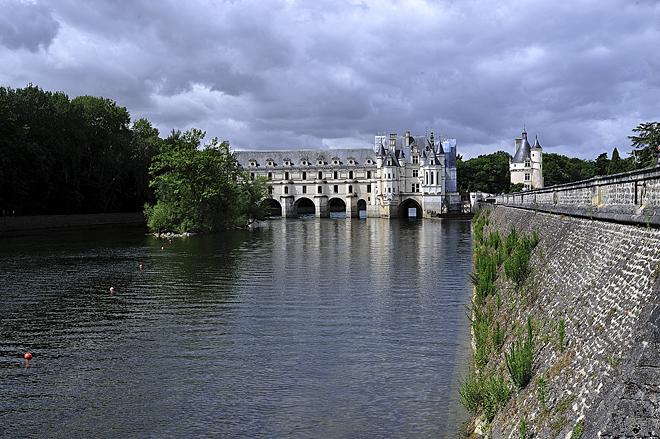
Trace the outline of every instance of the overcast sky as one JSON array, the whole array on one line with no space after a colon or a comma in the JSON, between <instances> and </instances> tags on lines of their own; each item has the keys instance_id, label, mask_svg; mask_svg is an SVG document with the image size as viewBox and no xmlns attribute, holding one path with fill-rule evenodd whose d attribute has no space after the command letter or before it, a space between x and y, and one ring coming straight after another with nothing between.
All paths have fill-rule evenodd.
<instances>
[{"instance_id":1,"label":"overcast sky","mask_svg":"<svg viewBox=\"0 0 660 439\"><path fill-rule=\"evenodd\" d=\"M41 1L0 0L0 86L23 87L30 82L48 90L62 90L72 97L85 94L107 97L128 108L133 118L148 117L165 135L171 130L198 127L240 149L344 147L372 146L374 134L410 130L417 135L432 131L458 140L459 152L468 157L501 149L512 152L513 139L525 124L531 137L538 134L545 151L590 158L615 146L627 153L631 129L641 122L660 119L660 0L533 0L525 1L489 0L300 0L208 1L128 0L63 0Z\"/></svg>"}]
</instances>

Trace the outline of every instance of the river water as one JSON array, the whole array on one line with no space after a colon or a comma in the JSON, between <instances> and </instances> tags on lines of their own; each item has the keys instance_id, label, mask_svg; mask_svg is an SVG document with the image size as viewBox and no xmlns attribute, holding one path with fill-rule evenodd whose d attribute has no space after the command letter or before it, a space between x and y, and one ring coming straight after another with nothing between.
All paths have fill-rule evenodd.
<instances>
[{"instance_id":1,"label":"river water","mask_svg":"<svg viewBox=\"0 0 660 439\"><path fill-rule=\"evenodd\" d=\"M471 234L468 221L429 220L415 221L306 219L271 221L263 228L165 242L134 229L109 229L0 239L0 437L255 437L282 438L453 437L466 416L459 403L457 389L469 357L469 323L464 310L470 299ZM22 356L27 350L35 354L29 369L24 369Z\"/></svg>"}]
</instances>

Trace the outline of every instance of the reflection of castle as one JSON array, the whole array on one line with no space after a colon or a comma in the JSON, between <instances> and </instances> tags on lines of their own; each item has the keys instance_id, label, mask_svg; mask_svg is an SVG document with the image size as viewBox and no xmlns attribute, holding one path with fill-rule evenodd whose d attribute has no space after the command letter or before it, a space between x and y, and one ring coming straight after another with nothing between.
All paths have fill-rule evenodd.
<instances>
[{"instance_id":1,"label":"reflection of castle","mask_svg":"<svg viewBox=\"0 0 660 439\"><path fill-rule=\"evenodd\" d=\"M403 135L375 136L375 150L365 149L296 150L287 151L239 151L235 153L241 166L249 173L250 177L263 176L268 179L274 210L287 217L297 216L304 213L312 213L318 216L328 216L331 211L346 211L347 216L357 216L361 210L369 216L393 217L415 215L419 217L460 211L461 203L456 187L456 139L436 141L433 134L428 138L424 136L412 136L407 132Z\"/></svg>"},{"instance_id":2,"label":"reflection of castle","mask_svg":"<svg viewBox=\"0 0 660 439\"><path fill-rule=\"evenodd\" d=\"M543 187L542 162L542 149L537 136L533 147L530 145L527 138L527 133L524 128L520 138L515 139L515 154L510 161L511 184L523 183L525 189L535 189Z\"/></svg>"}]
</instances>

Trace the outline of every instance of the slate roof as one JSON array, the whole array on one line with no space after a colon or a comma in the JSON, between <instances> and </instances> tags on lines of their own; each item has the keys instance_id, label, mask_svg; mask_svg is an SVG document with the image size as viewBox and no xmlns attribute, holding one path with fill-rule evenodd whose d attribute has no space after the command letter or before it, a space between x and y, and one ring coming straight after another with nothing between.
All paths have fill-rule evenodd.
<instances>
[{"instance_id":1,"label":"slate roof","mask_svg":"<svg viewBox=\"0 0 660 439\"><path fill-rule=\"evenodd\" d=\"M250 167L250 160L256 160L258 167L262 167L266 166L267 160L272 159L276 167L283 167L286 160L291 160L291 166L300 166L302 161L305 160L309 162L310 166L316 166L319 160L323 160L325 164L331 165L334 158L338 159L342 165L348 165L350 159L355 160L355 166L363 166L367 164L367 160L371 159L372 163L376 164L376 155L372 149L366 148L358 149L293 150L271 151L260 151L256 150L244 151L235 151L236 156L239 163L242 167L246 168Z\"/></svg>"},{"instance_id":2,"label":"slate roof","mask_svg":"<svg viewBox=\"0 0 660 439\"><path fill-rule=\"evenodd\" d=\"M523 136L522 140L521 145L517 150L512 160L512 163L524 163L526 159L531 159L531 147L527 139L527 133L523 131Z\"/></svg>"}]
</instances>

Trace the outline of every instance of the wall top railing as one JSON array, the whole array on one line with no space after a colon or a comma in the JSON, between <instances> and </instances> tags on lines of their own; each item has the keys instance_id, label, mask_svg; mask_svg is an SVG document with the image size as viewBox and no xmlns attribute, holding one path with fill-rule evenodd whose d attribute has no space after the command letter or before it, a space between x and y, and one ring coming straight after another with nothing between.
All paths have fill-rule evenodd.
<instances>
[{"instance_id":1,"label":"wall top railing","mask_svg":"<svg viewBox=\"0 0 660 439\"><path fill-rule=\"evenodd\" d=\"M600 176L585 180L533 190L495 196L495 203L499 204L576 216L629 223L660 226L660 166L653 167L607 176Z\"/></svg>"}]
</instances>

